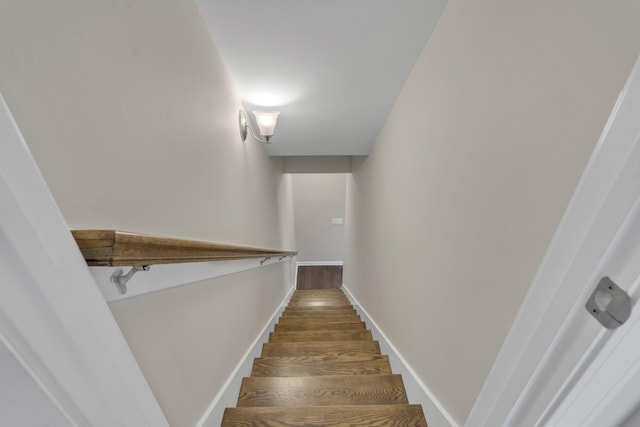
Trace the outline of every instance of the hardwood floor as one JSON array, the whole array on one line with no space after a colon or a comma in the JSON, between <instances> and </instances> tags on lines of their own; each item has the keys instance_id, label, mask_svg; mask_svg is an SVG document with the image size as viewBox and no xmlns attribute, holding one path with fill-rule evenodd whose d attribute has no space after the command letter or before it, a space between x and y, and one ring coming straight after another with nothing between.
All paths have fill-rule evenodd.
<instances>
[{"instance_id":1,"label":"hardwood floor","mask_svg":"<svg viewBox=\"0 0 640 427\"><path fill-rule=\"evenodd\" d=\"M297 289L301 290L320 289L339 289L342 285L342 266L299 266L297 274Z\"/></svg>"},{"instance_id":2,"label":"hardwood floor","mask_svg":"<svg viewBox=\"0 0 640 427\"><path fill-rule=\"evenodd\" d=\"M222 423L222 427L283 427L301 426L316 427L325 426L340 427L355 426L428 427L421 406L409 404L401 377L392 373L388 357L380 354L379 344L373 338L341 290L297 290L270 336L269 342L263 345L262 355L254 360L251 376L243 379L236 408L226 408Z\"/></svg>"}]
</instances>

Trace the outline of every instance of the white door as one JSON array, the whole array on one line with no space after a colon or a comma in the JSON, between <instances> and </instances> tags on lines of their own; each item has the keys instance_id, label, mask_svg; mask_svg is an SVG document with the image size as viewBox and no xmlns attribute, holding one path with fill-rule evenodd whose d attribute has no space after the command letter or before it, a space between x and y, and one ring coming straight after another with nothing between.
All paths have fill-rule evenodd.
<instances>
[{"instance_id":1,"label":"white door","mask_svg":"<svg viewBox=\"0 0 640 427\"><path fill-rule=\"evenodd\" d=\"M618 238L601 270L629 292L632 302L631 317L621 326L612 330L601 328L585 354L539 421L537 425L562 427L569 426L640 426L640 342L640 308L637 303L640 298L640 207L637 202L625 225L620 231Z\"/></svg>"}]
</instances>

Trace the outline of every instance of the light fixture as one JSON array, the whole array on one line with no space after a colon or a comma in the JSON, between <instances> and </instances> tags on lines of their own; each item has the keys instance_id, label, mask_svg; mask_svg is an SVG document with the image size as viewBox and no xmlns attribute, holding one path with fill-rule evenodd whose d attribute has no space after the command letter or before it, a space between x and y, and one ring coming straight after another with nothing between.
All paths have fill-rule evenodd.
<instances>
[{"instance_id":1,"label":"light fixture","mask_svg":"<svg viewBox=\"0 0 640 427\"><path fill-rule=\"evenodd\" d=\"M259 134L265 139L261 139L251 126L243 109L239 109L239 128L242 141L246 141L249 129L257 140L268 145L271 141L270 140L273 135L279 113L278 111L254 110L253 113L259 129Z\"/></svg>"}]
</instances>

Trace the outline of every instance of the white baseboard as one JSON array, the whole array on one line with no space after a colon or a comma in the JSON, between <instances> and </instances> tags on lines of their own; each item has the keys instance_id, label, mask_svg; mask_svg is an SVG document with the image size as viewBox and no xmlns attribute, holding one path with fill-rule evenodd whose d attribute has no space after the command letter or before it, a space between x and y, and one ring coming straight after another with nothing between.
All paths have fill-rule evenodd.
<instances>
[{"instance_id":1,"label":"white baseboard","mask_svg":"<svg viewBox=\"0 0 640 427\"><path fill-rule=\"evenodd\" d=\"M297 263L297 267L304 266L343 266L343 261L298 261Z\"/></svg>"},{"instance_id":2,"label":"white baseboard","mask_svg":"<svg viewBox=\"0 0 640 427\"><path fill-rule=\"evenodd\" d=\"M379 341L381 352L388 355L393 372L402 376L408 398L410 403L422 405L429 427L460 427L419 377L378 326L350 292L345 284L342 288L360 316L361 316L371 331L374 339Z\"/></svg>"},{"instance_id":3,"label":"white baseboard","mask_svg":"<svg viewBox=\"0 0 640 427\"><path fill-rule=\"evenodd\" d=\"M242 378L250 375L254 358L259 357L261 353L263 344L268 342L269 334L273 329L275 324L287 305L289 300L295 289L295 286L290 289L278 308L238 364L195 427L220 427L225 407L235 407L238 399Z\"/></svg>"}]
</instances>

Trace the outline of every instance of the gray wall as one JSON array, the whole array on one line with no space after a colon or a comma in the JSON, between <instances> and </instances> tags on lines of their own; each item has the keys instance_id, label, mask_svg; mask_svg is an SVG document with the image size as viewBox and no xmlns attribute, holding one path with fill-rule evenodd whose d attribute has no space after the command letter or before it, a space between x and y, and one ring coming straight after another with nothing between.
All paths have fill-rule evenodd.
<instances>
[{"instance_id":1,"label":"gray wall","mask_svg":"<svg viewBox=\"0 0 640 427\"><path fill-rule=\"evenodd\" d=\"M192 0L155 0L95 2L64 0L55 3L39 0L24 2L2 2L0 17L0 88L70 228L107 228L254 246L293 249L294 238L290 181L282 173L282 160L271 160L256 141L241 142L237 128L238 95ZM172 426L195 425L284 296L290 276L287 266L281 264L114 303L111 308Z\"/></svg>"},{"instance_id":2,"label":"gray wall","mask_svg":"<svg viewBox=\"0 0 640 427\"><path fill-rule=\"evenodd\" d=\"M295 234L298 253L297 261L342 261L344 252L344 225L331 224L332 218L344 218L345 214L346 182L346 174L342 173L334 174L308 174L292 174L295 221Z\"/></svg>"},{"instance_id":3,"label":"gray wall","mask_svg":"<svg viewBox=\"0 0 640 427\"><path fill-rule=\"evenodd\" d=\"M640 49L640 2L632 0L613 2L561 2L546 0L534 2L451 0L397 100L368 159L354 159L348 184L344 282L437 398L461 426L466 419L527 290L585 166Z\"/></svg>"}]
</instances>

